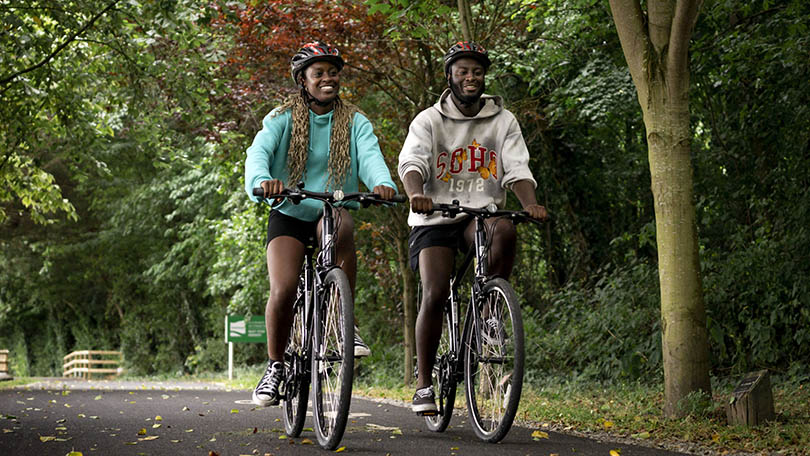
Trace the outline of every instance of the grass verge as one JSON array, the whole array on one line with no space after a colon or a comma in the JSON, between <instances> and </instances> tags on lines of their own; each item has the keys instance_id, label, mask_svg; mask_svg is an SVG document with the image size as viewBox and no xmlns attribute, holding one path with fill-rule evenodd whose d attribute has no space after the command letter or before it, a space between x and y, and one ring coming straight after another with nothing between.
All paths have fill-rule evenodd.
<instances>
[{"instance_id":1,"label":"grass verge","mask_svg":"<svg viewBox=\"0 0 810 456\"><path fill-rule=\"evenodd\" d=\"M662 388L638 384L600 385L589 383L560 383L525 388L517 418L521 423L543 430L580 434L694 453L725 455L745 453L775 455L810 455L810 389L804 384L794 382L776 383L773 389L776 419L764 425L755 427L728 426L724 406L730 397L731 385L715 386L715 396L710 400L698 397L690 398L682 404L687 415L680 419L665 418L662 413L664 398ZM409 403L413 388L364 384L361 380L355 384L354 393L368 397L393 399ZM456 408L463 407L463 391L459 390L456 400Z\"/></svg>"}]
</instances>

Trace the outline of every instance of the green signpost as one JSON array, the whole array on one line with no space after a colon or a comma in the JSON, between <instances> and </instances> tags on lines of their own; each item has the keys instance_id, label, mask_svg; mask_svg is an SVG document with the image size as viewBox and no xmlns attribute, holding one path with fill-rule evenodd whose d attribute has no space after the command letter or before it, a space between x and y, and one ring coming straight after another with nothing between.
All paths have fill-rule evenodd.
<instances>
[{"instance_id":1,"label":"green signpost","mask_svg":"<svg viewBox=\"0 0 810 456\"><path fill-rule=\"evenodd\" d=\"M228 370L229 380L233 379L233 343L266 343L266 329L264 316L256 315L250 316L249 318L244 315L226 315L225 322L225 340L228 344Z\"/></svg>"}]
</instances>

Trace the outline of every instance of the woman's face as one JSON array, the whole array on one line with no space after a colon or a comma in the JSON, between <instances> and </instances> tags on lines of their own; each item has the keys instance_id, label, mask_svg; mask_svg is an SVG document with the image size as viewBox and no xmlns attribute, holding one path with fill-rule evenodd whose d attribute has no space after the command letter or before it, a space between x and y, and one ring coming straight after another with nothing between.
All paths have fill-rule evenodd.
<instances>
[{"instance_id":1,"label":"woman's face","mask_svg":"<svg viewBox=\"0 0 810 456\"><path fill-rule=\"evenodd\" d=\"M340 79L340 72L336 66L328 62L315 62L307 67L302 73L304 86L311 96L324 103L328 103L334 100L338 96Z\"/></svg>"}]
</instances>

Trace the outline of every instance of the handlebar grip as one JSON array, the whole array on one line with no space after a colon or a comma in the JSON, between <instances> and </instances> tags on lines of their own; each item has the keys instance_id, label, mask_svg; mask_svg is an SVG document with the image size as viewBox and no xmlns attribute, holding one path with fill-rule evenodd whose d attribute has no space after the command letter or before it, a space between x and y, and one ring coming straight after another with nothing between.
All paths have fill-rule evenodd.
<instances>
[{"instance_id":1,"label":"handlebar grip","mask_svg":"<svg viewBox=\"0 0 810 456\"><path fill-rule=\"evenodd\" d=\"M264 198L264 189L261 187L257 187L252 189L252 194L255 196Z\"/></svg>"},{"instance_id":2,"label":"handlebar grip","mask_svg":"<svg viewBox=\"0 0 810 456\"><path fill-rule=\"evenodd\" d=\"M393 202L399 203L403 203L409 200L408 199L405 195L400 194L396 194L392 199Z\"/></svg>"}]
</instances>

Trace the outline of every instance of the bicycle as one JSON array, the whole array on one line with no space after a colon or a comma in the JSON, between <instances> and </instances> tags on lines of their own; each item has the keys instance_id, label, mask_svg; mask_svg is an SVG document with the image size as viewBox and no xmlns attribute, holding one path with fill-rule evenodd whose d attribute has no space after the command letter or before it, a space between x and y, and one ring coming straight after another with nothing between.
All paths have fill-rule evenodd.
<instances>
[{"instance_id":1,"label":"bicycle","mask_svg":"<svg viewBox=\"0 0 810 456\"><path fill-rule=\"evenodd\" d=\"M469 214L475 221L475 242L468 250L464 260L450 279L450 294L443 306L443 328L434 366L431 374L438 401L438 411L432 415L424 415L429 431L444 432L452 417L458 382L464 382L469 417L476 435L486 442L495 443L503 439L509 431L515 417L521 396L525 354L522 318L516 293L507 280L498 277L488 278L488 257L490 237L484 222L487 218L497 217L509 219L516 223L527 221L540 224L525 212L500 210L493 204L486 208L461 207L456 199L452 204L434 204L434 211L440 211L443 216L452 218L459 214ZM463 332L460 332L460 311L459 287L471 264L475 266L470 291L470 302L466 309Z\"/></svg>"},{"instance_id":2,"label":"bicycle","mask_svg":"<svg viewBox=\"0 0 810 456\"><path fill-rule=\"evenodd\" d=\"M335 449L344 435L350 405L354 365L354 325L353 302L350 284L344 272L335 263L336 207L353 200L364 206L406 201L404 196L398 194L390 201L380 199L378 194L360 192L344 193L340 190L330 193L306 191L300 185L293 189L284 189L280 194L264 195L263 188L253 188L253 194L264 199L286 199L296 204L305 199L315 199L324 202L321 239L317 256L313 245L307 245L293 309L293 325L285 351L285 373L283 399L283 419L286 435L297 438L303 430L311 384L314 397L313 404L314 429L320 446L328 450Z\"/></svg>"}]
</instances>

